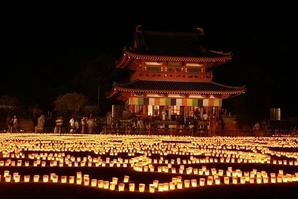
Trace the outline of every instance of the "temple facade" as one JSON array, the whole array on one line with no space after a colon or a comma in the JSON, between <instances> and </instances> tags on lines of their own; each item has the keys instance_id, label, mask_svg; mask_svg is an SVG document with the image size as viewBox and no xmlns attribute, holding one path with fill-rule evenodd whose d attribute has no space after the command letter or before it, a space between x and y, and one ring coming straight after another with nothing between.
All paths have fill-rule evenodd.
<instances>
[{"instance_id":1,"label":"temple facade","mask_svg":"<svg viewBox=\"0 0 298 199\"><path fill-rule=\"evenodd\" d=\"M113 88L106 98L115 98L124 104L125 110L137 116L154 124L158 125L162 128L179 128L191 125L192 126L196 125L200 129L207 129L209 136L213 136L220 128L221 115L226 114L222 107L222 101L228 98L238 96L245 93L245 86L238 87L225 85L213 82L213 70L217 67L227 62L232 59L232 53L227 53L219 52L208 49L205 41L203 28L198 28L194 33L161 32L141 30L141 26L138 26L134 34L134 40L133 47L123 49L122 56L115 67L131 71L130 81L126 83L114 83Z\"/></svg>"}]
</instances>

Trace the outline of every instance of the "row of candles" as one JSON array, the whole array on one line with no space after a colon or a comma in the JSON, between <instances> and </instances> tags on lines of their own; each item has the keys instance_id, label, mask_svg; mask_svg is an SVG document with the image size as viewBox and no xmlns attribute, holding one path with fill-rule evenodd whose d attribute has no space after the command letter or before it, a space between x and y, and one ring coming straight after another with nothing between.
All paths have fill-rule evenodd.
<instances>
[{"instance_id":1,"label":"row of candles","mask_svg":"<svg viewBox=\"0 0 298 199\"><path fill-rule=\"evenodd\" d=\"M180 160L182 159L177 160L177 164L184 163L182 164L205 163L211 163L215 162L228 163L262 163L292 165L298 165L298 153L288 153L270 152L270 155L262 153L252 152L235 151L217 150L203 150L194 154L199 155L204 155L207 157L201 158L197 158L191 155L191 159L186 159ZM76 157L70 157L68 154L66 157L61 155L61 153L49 153L48 156L46 152L44 155L35 153L28 154L28 158L32 159L53 160L69 159L74 162ZM3 158L25 158L24 153L20 152L20 155L14 152L10 153L8 152L4 153L3 151ZM280 159L276 160L272 159L271 155L280 157L284 155L285 159ZM152 152L148 151L143 151L141 152L147 156L151 156ZM83 161L90 161L90 157L83 157ZM118 152L108 154L112 156L117 156ZM187 153L182 153L179 155L187 155ZM158 160L161 164L163 160L159 160ZM163 161L167 164L168 160ZM291 158L291 161L286 159ZM134 156L129 154L128 154L128 156Z\"/></svg>"},{"instance_id":2,"label":"row of candles","mask_svg":"<svg viewBox=\"0 0 298 199\"><path fill-rule=\"evenodd\" d=\"M101 156L93 157L89 156L85 157L78 157L62 154L55 154L47 155L47 153L35 154L28 154L28 158L34 160L32 166L63 166L63 165L79 167L90 166L88 167L97 166L110 166L125 167L141 160L146 159L147 162L155 164L176 164L180 165L204 163L265 163L270 164L289 165L293 165L298 166L298 160L278 159L271 159L268 155L265 159L262 155L260 158L251 159L247 158L241 158L219 157L221 158L214 157L210 157L198 158L194 156L190 156L189 159L183 159L179 158L173 159L166 159L162 156L158 159L152 159L145 155L138 156L128 159L124 159L120 157L114 158L107 157L104 161ZM13 154L7 154L2 158L9 158L5 160L0 160L0 166L30 166L30 161L24 161L24 164L22 160L26 158L24 154L20 154L22 155L11 153ZM16 157L20 160L15 161ZM256 154L255 157L259 157Z\"/></svg>"},{"instance_id":3,"label":"row of candles","mask_svg":"<svg viewBox=\"0 0 298 199\"><path fill-rule=\"evenodd\" d=\"M15 151L14 149L15 145L21 143L18 149L27 150L29 149L38 151L41 150L54 150L55 148L61 151L61 148L69 149L70 148L75 148L75 151L85 151L87 149L97 153L100 151L104 154L116 155L121 152L126 152L132 156L137 152L149 155L154 154L167 154L186 155L190 154L199 155L203 154L208 155L214 155L219 156L223 155L229 161L233 161L233 156L241 157L237 159L254 159L255 162L262 161L267 161L269 155L280 155L293 158L298 159L298 154L285 152L271 151L263 145L264 142L258 143L259 140L254 140L245 138L239 139L233 139L229 138L223 139L204 138L204 142L200 139L193 138L191 142L187 143L179 143L171 144L163 143L161 139L174 139L176 138L161 137L160 140L149 140L148 136L143 139L139 139L133 146L130 141L135 137L123 137L120 143L110 143L111 140L100 142L91 142L91 144L86 140L78 145L78 142L72 142L64 140L62 137L60 141L54 140L55 145L50 144L51 140L44 139L37 140L37 144L31 140L5 140L13 142L11 145L7 144L5 151ZM279 141L284 144L280 146L285 147L284 141L274 140L276 146ZM248 140L251 146L244 146L243 142ZM48 144L47 149L39 146L44 144ZM293 147L294 140L286 143L291 143L290 147ZM251 152L245 152L245 150L249 150ZM179 138L179 140L183 140L183 138ZM220 144L218 144L218 140L220 140ZM7 149L11 146L11 150ZM3 153L4 157L7 153ZM31 144L32 148L29 147Z\"/></svg>"},{"instance_id":4,"label":"row of candles","mask_svg":"<svg viewBox=\"0 0 298 199\"><path fill-rule=\"evenodd\" d=\"M142 172L160 172L176 174L190 174L189 179L182 179L181 176L173 177L171 182L160 182L156 180L149 184L141 183L125 180L126 175L122 182L118 182L118 177L113 177L111 181L98 179L90 179L88 174L83 175L79 173L75 176L59 176L54 173L47 175L20 175L16 172L11 174L5 169L2 182L41 182L64 183L89 186L112 190L124 191L124 190L144 192L146 190L150 192L157 192L209 185L238 184L244 184L249 183L253 184L294 182L298 181L298 174L284 174L282 170L277 173L271 173L269 174L265 171L258 171L255 169L249 172L238 169L234 170L230 167L226 170L213 168L209 169L205 166L201 168L187 167L188 164L214 163L260 163L286 165L298 165L297 159L297 153L273 151L266 147L266 143L270 143L275 146L283 147L285 143L290 143L289 147L295 147L295 142L293 140L267 139L238 138L234 139L230 138L223 139L211 138L185 138L181 137L177 138L169 137L141 137L119 136L116 143L114 137L104 136L80 138L83 141L78 144L77 136L72 139L68 136L55 137L56 140L51 140L49 136L39 137L39 135L29 135L24 137L13 135L13 139L6 139L2 142L0 134L0 151L4 160L0 160L0 166L27 166L42 167L51 166L68 167L72 166L77 167L103 167L107 166L112 167L132 167L135 171ZM67 154L67 150L77 152L84 151L93 151L96 156L97 153L111 155L103 160L101 156L93 157L91 155L84 157L78 157ZM190 142L178 143L163 143L162 140L174 140L183 141L187 140ZM181 155L182 158L170 159L166 158L168 154L172 154ZM153 154L162 155L158 160L150 157ZM273 155L286 158L277 160L271 159ZM36 153L23 153L28 150L37 151ZM205 155L206 157L199 158L195 155ZM119 153L122 153L122 157L117 157ZM135 156L136 152L143 155ZM37 153L39 151L47 151L43 153ZM123 152L128 153L124 156ZM99 141L95 139L104 139Z\"/></svg>"},{"instance_id":5,"label":"row of candles","mask_svg":"<svg viewBox=\"0 0 298 199\"><path fill-rule=\"evenodd\" d=\"M159 180L153 180L151 184L140 183L136 183L129 181L129 176L125 174L123 181L119 182L117 177L113 177L111 181L92 178L91 180L88 174L82 174L82 172L77 172L75 176L67 176L65 175L59 176L53 172L49 175L24 175L23 177L17 172L10 174L10 170L5 170L3 177L5 182L13 182L17 183L19 182L50 183L66 183L76 185L81 185L94 187L106 189L113 191L136 191L143 192L147 191L151 193L158 192L169 191L173 190L180 189L210 185L233 184L244 184L248 183L252 184L257 183L257 184L266 183L283 183L287 182L298 181L298 172L294 175L290 175L288 174L284 175L281 169L278 174L274 173L270 173L270 178L266 173L254 171L256 177L252 177L252 174L248 175L240 176L235 175L233 176L225 176L222 178L217 175L210 175L205 178L204 177L189 179L182 179L182 176L178 176L172 177L171 182L159 182ZM1 180L1 174L0 176L0 182Z\"/></svg>"}]
</instances>

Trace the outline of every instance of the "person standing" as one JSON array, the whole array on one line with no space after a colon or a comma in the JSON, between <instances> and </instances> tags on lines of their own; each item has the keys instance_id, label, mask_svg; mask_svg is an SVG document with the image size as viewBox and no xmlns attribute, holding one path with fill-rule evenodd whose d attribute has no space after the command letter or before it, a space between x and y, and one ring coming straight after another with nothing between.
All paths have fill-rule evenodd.
<instances>
[{"instance_id":1,"label":"person standing","mask_svg":"<svg viewBox=\"0 0 298 199\"><path fill-rule=\"evenodd\" d=\"M72 133L75 131L75 122L74 118L71 118L69 122L69 132Z\"/></svg>"},{"instance_id":2,"label":"person standing","mask_svg":"<svg viewBox=\"0 0 298 199\"><path fill-rule=\"evenodd\" d=\"M6 120L7 128L7 132L10 133L12 132L12 118L9 116L8 115Z\"/></svg>"},{"instance_id":3,"label":"person standing","mask_svg":"<svg viewBox=\"0 0 298 199\"><path fill-rule=\"evenodd\" d=\"M81 122L81 134L85 134L87 131L87 125L88 117L82 117Z\"/></svg>"},{"instance_id":4,"label":"person standing","mask_svg":"<svg viewBox=\"0 0 298 199\"><path fill-rule=\"evenodd\" d=\"M260 130L260 125L258 121L255 125L256 126L254 126L256 131Z\"/></svg>"},{"instance_id":5,"label":"person standing","mask_svg":"<svg viewBox=\"0 0 298 199\"><path fill-rule=\"evenodd\" d=\"M63 119L61 116L58 116L55 121L56 125L55 127L57 129L53 131L56 133L62 134L60 133L62 133Z\"/></svg>"},{"instance_id":6,"label":"person standing","mask_svg":"<svg viewBox=\"0 0 298 199\"><path fill-rule=\"evenodd\" d=\"M12 120L12 132L14 132L18 133L18 119L16 115L15 114Z\"/></svg>"},{"instance_id":7,"label":"person standing","mask_svg":"<svg viewBox=\"0 0 298 199\"><path fill-rule=\"evenodd\" d=\"M87 122L88 133L91 134L95 133L94 132L95 123L95 119L92 117L88 119Z\"/></svg>"},{"instance_id":8,"label":"person standing","mask_svg":"<svg viewBox=\"0 0 298 199\"><path fill-rule=\"evenodd\" d=\"M221 134L223 137L225 128L225 123L223 119L222 119L220 123L221 129Z\"/></svg>"}]
</instances>

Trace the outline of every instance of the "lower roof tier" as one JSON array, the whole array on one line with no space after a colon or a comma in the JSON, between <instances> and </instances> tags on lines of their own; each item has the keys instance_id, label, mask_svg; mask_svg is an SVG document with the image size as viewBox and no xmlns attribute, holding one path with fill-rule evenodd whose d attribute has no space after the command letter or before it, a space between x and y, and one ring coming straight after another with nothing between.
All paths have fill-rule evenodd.
<instances>
[{"instance_id":1,"label":"lower roof tier","mask_svg":"<svg viewBox=\"0 0 298 199\"><path fill-rule=\"evenodd\" d=\"M226 98L239 95L244 94L246 89L245 86L237 87L233 86L229 86L213 82L191 82L157 81L136 80L131 82L123 84L118 84L116 82L113 86L113 90L107 95L107 98L116 97L122 100L128 99L134 92L134 95L143 96L155 94L162 96L167 96L173 94L177 94L183 97L187 97L190 95L200 95L204 97L202 98L207 98L211 96L211 95L215 95L219 98Z\"/></svg>"}]
</instances>

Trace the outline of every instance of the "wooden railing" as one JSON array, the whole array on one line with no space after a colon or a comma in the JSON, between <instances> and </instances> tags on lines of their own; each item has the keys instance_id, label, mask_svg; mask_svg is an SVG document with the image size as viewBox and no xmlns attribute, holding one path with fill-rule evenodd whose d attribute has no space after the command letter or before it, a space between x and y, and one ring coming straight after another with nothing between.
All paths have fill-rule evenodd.
<instances>
[{"instance_id":1,"label":"wooden railing","mask_svg":"<svg viewBox=\"0 0 298 199\"><path fill-rule=\"evenodd\" d=\"M213 76L211 72L186 72L166 71L146 71L138 70L140 71L135 71L133 75L131 76L131 80L141 79L142 80L155 80L160 78L161 79L168 81L176 81L174 80L183 81L193 81L191 82L205 81L207 82L212 80Z\"/></svg>"}]
</instances>

